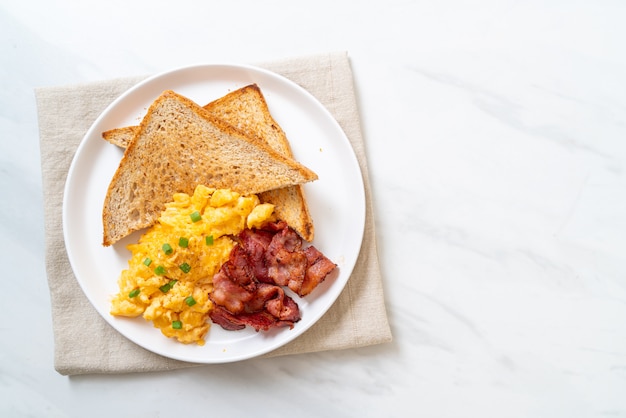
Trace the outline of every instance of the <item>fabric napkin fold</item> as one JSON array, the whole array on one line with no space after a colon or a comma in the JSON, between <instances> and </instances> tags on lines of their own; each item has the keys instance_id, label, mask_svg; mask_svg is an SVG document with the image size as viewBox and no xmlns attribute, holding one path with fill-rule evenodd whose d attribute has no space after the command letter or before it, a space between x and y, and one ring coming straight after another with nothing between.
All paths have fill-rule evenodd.
<instances>
[{"instance_id":1,"label":"fabric napkin fold","mask_svg":"<svg viewBox=\"0 0 626 418\"><path fill-rule=\"evenodd\" d=\"M55 369L62 375L101 373L123 373L168 370L198 365L160 356L144 349L122 336L105 321L84 297L77 297L82 291L72 271L65 248L62 226L62 205L65 180L74 154L82 138L99 114L116 98L145 77L130 77L78 85L38 88L35 92L37 100L45 213L46 263L51 304L55 351L54 355ZM282 75L298 84L315 96L333 115L349 138L360 165L364 181L367 206L364 238L357 264L344 290L328 312L310 329L292 342L263 356L267 357L330 350L353 348L388 342L392 339L384 302L382 281L377 255L377 247L366 158L349 59L346 51L293 58L256 65Z\"/></svg>"}]
</instances>

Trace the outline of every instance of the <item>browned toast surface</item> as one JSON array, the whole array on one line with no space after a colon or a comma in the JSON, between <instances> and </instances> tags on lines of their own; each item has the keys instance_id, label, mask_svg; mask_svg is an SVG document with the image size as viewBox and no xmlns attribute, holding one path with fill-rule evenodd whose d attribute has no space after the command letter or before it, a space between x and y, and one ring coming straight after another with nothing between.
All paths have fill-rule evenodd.
<instances>
[{"instance_id":1,"label":"browned toast surface","mask_svg":"<svg viewBox=\"0 0 626 418\"><path fill-rule=\"evenodd\" d=\"M283 156L293 157L287 136L272 116L265 99L259 87L255 83L236 90L204 106L207 111L237 128L249 136L257 137ZM312 241L314 237L314 226L302 185L295 185L259 193L260 201L274 204L276 216L286 222L307 241ZM123 148L127 147L139 130L139 126L128 126L107 131L102 133L104 139Z\"/></svg>"},{"instance_id":2,"label":"browned toast surface","mask_svg":"<svg viewBox=\"0 0 626 418\"><path fill-rule=\"evenodd\" d=\"M103 245L110 245L135 231L152 225L175 193L181 192L191 194L198 184L216 188L229 188L242 194L258 194L271 190L298 185L317 179L317 175L309 169L270 147L261 139L249 136L186 98L171 91L166 91L152 104L129 144L109 186L103 208Z\"/></svg>"}]
</instances>

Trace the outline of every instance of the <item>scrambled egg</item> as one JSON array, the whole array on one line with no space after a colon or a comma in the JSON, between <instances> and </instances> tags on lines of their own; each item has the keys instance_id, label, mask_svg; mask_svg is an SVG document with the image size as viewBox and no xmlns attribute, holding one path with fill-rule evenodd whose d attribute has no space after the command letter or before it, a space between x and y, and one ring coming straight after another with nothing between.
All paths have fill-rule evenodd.
<instances>
[{"instance_id":1,"label":"scrambled egg","mask_svg":"<svg viewBox=\"0 0 626 418\"><path fill-rule=\"evenodd\" d=\"M182 343L196 343L202 346L210 325L209 314L213 306L208 296L212 289L212 277L227 259L236 242L230 237L247 228L259 227L273 216L273 204L261 204L256 195L242 196L232 191L198 186L192 196L180 193L173 196L173 202L168 203L157 223L143 234L138 243L127 246L132 254L128 268L122 271L118 284L120 291L112 300L111 315L134 317L142 315L166 336L175 338Z\"/></svg>"}]
</instances>

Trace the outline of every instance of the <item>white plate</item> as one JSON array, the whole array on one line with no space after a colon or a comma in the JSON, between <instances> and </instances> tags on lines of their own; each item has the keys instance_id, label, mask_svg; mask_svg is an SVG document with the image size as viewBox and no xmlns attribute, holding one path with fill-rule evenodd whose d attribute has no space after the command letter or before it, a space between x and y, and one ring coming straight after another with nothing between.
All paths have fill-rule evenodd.
<instances>
[{"instance_id":1,"label":"white plate","mask_svg":"<svg viewBox=\"0 0 626 418\"><path fill-rule=\"evenodd\" d=\"M113 102L92 125L79 146L70 168L65 187L63 211L63 227L67 251L72 268L85 294L102 317L124 336L148 350L170 358L197 363L226 363L251 358L274 350L293 340L317 322L336 300L349 278L360 252L365 220L365 198L361 172L353 150L343 131L328 111L309 93L284 77L256 67L237 65L201 65L177 69L150 78L133 87ZM264 94L273 115L290 140L295 158L318 174L319 180L305 185L305 191L315 225L315 246L339 266L338 273L330 277L306 298L293 297L301 309L302 318L293 329L284 328L258 333L249 328L239 331L226 331L213 323L204 346L182 344L166 337L143 318L117 318L109 314L111 297L118 292L117 280L122 270L126 268L130 253L126 249L126 245L137 240L138 232L110 247L102 247L102 207L107 188L122 156L122 150L102 140L100 132L117 127L138 124L152 101L167 89L171 89L203 105L249 83L256 83Z\"/></svg>"}]
</instances>

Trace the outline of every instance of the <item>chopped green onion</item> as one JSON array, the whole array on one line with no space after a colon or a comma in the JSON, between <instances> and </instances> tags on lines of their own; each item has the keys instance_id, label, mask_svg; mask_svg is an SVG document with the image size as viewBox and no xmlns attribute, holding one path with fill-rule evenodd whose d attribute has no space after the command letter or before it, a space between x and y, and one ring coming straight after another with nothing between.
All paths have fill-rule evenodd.
<instances>
[{"instance_id":1,"label":"chopped green onion","mask_svg":"<svg viewBox=\"0 0 626 418\"><path fill-rule=\"evenodd\" d=\"M197 303L193 297L194 296L190 296L185 299L185 303L190 307L196 304Z\"/></svg>"},{"instance_id":2,"label":"chopped green onion","mask_svg":"<svg viewBox=\"0 0 626 418\"><path fill-rule=\"evenodd\" d=\"M138 289L134 289L128 294L129 298L133 298L139 295L140 291L140 289L136 288Z\"/></svg>"},{"instance_id":3,"label":"chopped green onion","mask_svg":"<svg viewBox=\"0 0 626 418\"><path fill-rule=\"evenodd\" d=\"M166 271L164 267L160 265L161 266L157 266L154 271L155 274L161 276L159 275L164 275Z\"/></svg>"},{"instance_id":4,"label":"chopped green onion","mask_svg":"<svg viewBox=\"0 0 626 418\"><path fill-rule=\"evenodd\" d=\"M210 245L209 246L213 245L214 241L214 240L212 235L210 235L205 237L205 241L206 245Z\"/></svg>"},{"instance_id":5,"label":"chopped green onion","mask_svg":"<svg viewBox=\"0 0 626 418\"><path fill-rule=\"evenodd\" d=\"M189 243L189 242L188 238L184 237L180 237L179 240L179 246L183 248L187 248Z\"/></svg>"},{"instance_id":6,"label":"chopped green onion","mask_svg":"<svg viewBox=\"0 0 626 418\"><path fill-rule=\"evenodd\" d=\"M189 273L190 269L191 271L191 266L187 263L186 262L182 264L178 267L185 273Z\"/></svg>"},{"instance_id":7,"label":"chopped green onion","mask_svg":"<svg viewBox=\"0 0 626 418\"><path fill-rule=\"evenodd\" d=\"M199 212L198 211L194 211L194 212L190 214L191 219L193 223L200 221L202 218Z\"/></svg>"},{"instance_id":8,"label":"chopped green onion","mask_svg":"<svg viewBox=\"0 0 626 418\"><path fill-rule=\"evenodd\" d=\"M146 266L150 266L150 265L152 262L152 260L148 257L147 257L143 260L143 264Z\"/></svg>"},{"instance_id":9,"label":"chopped green onion","mask_svg":"<svg viewBox=\"0 0 626 418\"><path fill-rule=\"evenodd\" d=\"M166 243L162 245L162 249L166 255L168 255L172 254L173 250L173 249L169 243Z\"/></svg>"},{"instance_id":10,"label":"chopped green onion","mask_svg":"<svg viewBox=\"0 0 626 418\"><path fill-rule=\"evenodd\" d=\"M181 329L182 327L182 322L180 321L173 321L172 324L172 328L175 329Z\"/></svg>"},{"instance_id":11,"label":"chopped green onion","mask_svg":"<svg viewBox=\"0 0 626 418\"><path fill-rule=\"evenodd\" d=\"M159 288L163 293L167 293L174 285L177 281L178 280L172 280L164 285L163 285Z\"/></svg>"}]
</instances>

